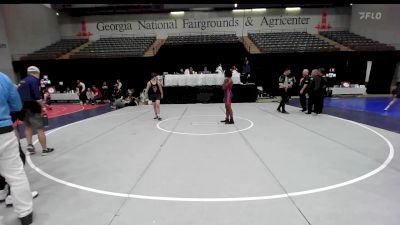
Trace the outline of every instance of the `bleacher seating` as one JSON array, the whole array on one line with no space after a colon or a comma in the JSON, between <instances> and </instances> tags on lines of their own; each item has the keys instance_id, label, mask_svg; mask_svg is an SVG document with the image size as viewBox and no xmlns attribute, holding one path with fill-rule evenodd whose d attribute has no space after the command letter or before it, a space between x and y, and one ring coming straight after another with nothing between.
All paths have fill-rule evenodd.
<instances>
[{"instance_id":1,"label":"bleacher seating","mask_svg":"<svg viewBox=\"0 0 400 225\"><path fill-rule=\"evenodd\" d=\"M104 58L127 57L142 56L154 42L156 39L156 37L113 37L111 38L102 38L88 45L88 46L77 53L71 56L71 58Z\"/></svg>"},{"instance_id":2,"label":"bleacher seating","mask_svg":"<svg viewBox=\"0 0 400 225\"><path fill-rule=\"evenodd\" d=\"M218 35L212 34L208 34L206 35L200 35L186 36L188 35L182 36L170 36L166 39L165 45L176 45L195 44L204 44L225 43L238 43L239 41L238 37L234 34L226 34Z\"/></svg>"},{"instance_id":3,"label":"bleacher seating","mask_svg":"<svg viewBox=\"0 0 400 225\"><path fill-rule=\"evenodd\" d=\"M339 49L322 40L317 37L306 32L278 32L274 33L249 33L248 36L253 42L259 48L261 52L268 53L275 53L298 52L317 52L334 51L338 51Z\"/></svg>"},{"instance_id":4,"label":"bleacher seating","mask_svg":"<svg viewBox=\"0 0 400 225\"><path fill-rule=\"evenodd\" d=\"M392 46L387 45L367 38L350 32L348 31L324 31L319 33L319 34L328 38L345 46L357 51L391 51L396 49Z\"/></svg>"},{"instance_id":5,"label":"bleacher seating","mask_svg":"<svg viewBox=\"0 0 400 225\"><path fill-rule=\"evenodd\" d=\"M21 60L40 60L55 59L59 57L64 54L65 54L78 47L87 42L88 42L88 39L63 39L51 45L45 47L26 56L21 57Z\"/></svg>"}]
</instances>

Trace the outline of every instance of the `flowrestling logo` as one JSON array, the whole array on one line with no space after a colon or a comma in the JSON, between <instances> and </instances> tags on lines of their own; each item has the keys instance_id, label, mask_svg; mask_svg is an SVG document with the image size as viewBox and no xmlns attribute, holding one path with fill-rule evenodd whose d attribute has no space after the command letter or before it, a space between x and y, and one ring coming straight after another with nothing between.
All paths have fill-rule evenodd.
<instances>
[{"instance_id":1,"label":"flowrestling logo","mask_svg":"<svg viewBox=\"0 0 400 225\"><path fill-rule=\"evenodd\" d=\"M380 12L359 12L360 18L360 20L380 20L382 17L382 13Z\"/></svg>"}]
</instances>

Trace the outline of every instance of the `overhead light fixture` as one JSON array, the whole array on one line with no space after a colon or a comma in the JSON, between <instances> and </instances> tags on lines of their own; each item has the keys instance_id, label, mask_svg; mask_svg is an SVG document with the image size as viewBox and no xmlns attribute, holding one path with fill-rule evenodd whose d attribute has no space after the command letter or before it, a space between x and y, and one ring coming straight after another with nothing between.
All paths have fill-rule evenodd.
<instances>
[{"instance_id":1,"label":"overhead light fixture","mask_svg":"<svg viewBox=\"0 0 400 225\"><path fill-rule=\"evenodd\" d=\"M182 15L186 12L182 11L173 11L169 13L172 15Z\"/></svg>"},{"instance_id":2,"label":"overhead light fixture","mask_svg":"<svg viewBox=\"0 0 400 225\"><path fill-rule=\"evenodd\" d=\"M240 13L244 12L244 9L236 9L232 10L234 13Z\"/></svg>"},{"instance_id":3,"label":"overhead light fixture","mask_svg":"<svg viewBox=\"0 0 400 225\"><path fill-rule=\"evenodd\" d=\"M354 3L350 3L350 6L354 5L352 4Z\"/></svg>"},{"instance_id":4,"label":"overhead light fixture","mask_svg":"<svg viewBox=\"0 0 400 225\"><path fill-rule=\"evenodd\" d=\"M59 14L60 13L56 12L56 16L59 16Z\"/></svg>"},{"instance_id":5,"label":"overhead light fixture","mask_svg":"<svg viewBox=\"0 0 400 225\"><path fill-rule=\"evenodd\" d=\"M252 12L264 12L268 10L265 8L254 8L253 7Z\"/></svg>"},{"instance_id":6,"label":"overhead light fixture","mask_svg":"<svg viewBox=\"0 0 400 225\"><path fill-rule=\"evenodd\" d=\"M286 11L297 11L301 10L301 7L286 7Z\"/></svg>"},{"instance_id":7,"label":"overhead light fixture","mask_svg":"<svg viewBox=\"0 0 400 225\"><path fill-rule=\"evenodd\" d=\"M237 3L235 3L234 6L234 8L237 8Z\"/></svg>"}]
</instances>

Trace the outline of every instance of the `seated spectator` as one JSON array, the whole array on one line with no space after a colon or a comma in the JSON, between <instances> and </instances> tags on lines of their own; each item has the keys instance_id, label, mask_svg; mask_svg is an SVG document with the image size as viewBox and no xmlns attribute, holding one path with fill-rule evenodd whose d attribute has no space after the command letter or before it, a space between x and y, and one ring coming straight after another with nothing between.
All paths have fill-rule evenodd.
<instances>
[{"instance_id":1,"label":"seated spectator","mask_svg":"<svg viewBox=\"0 0 400 225\"><path fill-rule=\"evenodd\" d=\"M90 88L88 88L86 92L86 97L88 101L88 103L92 103L90 104L94 105L94 93L92 89Z\"/></svg>"},{"instance_id":2,"label":"seated spectator","mask_svg":"<svg viewBox=\"0 0 400 225\"><path fill-rule=\"evenodd\" d=\"M215 72L218 73L224 73L223 69L222 68L222 64L219 64L218 67L217 67Z\"/></svg>"},{"instance_id":3,"label":"seated spectator","mask_svg":"<svg viewBox=\"0 0 400 225\"><path fill-rule=\"evenodd\" d=\"M146 93L146 89L143 89L143 90L140 95L140 103L141 101L144 105L145 103L146 97L145 99L146 94L144 93Z\"/></svg>"},{"instance_id":4,"label":"seated spectator","mask_svg":"<svg viewBox=\"0 0 400 225\"><path fill-rule=\"evenodd\" d=\"M208 71L207 67L204 67L204 70L201 72L204 74L209 74L211 72L209 71Z\"/></svg>"},{"instance_id":5,"label":"seated spectator","mask_svg":"<svg viewBox=\"0 0 400 225\"><path fill-rule=\"evenodd\" d=\"M114 106L117 109L122 108L128 106L134 106L138 105L136 98L133 96L134 92L134 89L128 89L127 92L126 97L122 99L122 98L116 100Z\"/></svg>"},{"instance_id":6,"label":"seated spectator","mask_svg":"<svg viewBox=\"0 0 400 225\"><path fill-rule=\"evenodd\" d=\"M186 68L184 72L185 75L189 75L190 73L190 72L188 68Z\"/></svg>"},{"instance_id":7,"label":"seated spectator","mask_svg":"<svg viewBox=\"0 0 400 225\"><path fill-rule=\"evenodd\" d=\"M97 103L97 99L98 100L102 99L102 95L99 88L98 88L94 85L92 85L92 89L91 87L93 93L94 93L93 99L94 103Z\"/></svg>"}]
</instances>

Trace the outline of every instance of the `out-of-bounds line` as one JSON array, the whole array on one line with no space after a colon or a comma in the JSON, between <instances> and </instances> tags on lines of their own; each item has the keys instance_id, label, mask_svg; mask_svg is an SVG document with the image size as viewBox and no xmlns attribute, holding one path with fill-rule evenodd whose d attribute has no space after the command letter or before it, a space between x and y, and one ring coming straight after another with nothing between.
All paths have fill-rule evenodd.
<instances>
[{"instance_id":1,"label":"out-of-bounds line","mask_svg":"<svg viewBox=\"0 0 400 225\"><path fill-rule=\"evenodd\" d=\"M65 181L50 175L34 165L29 156L26 158L29 165L36 171L43 176L54 181L67 186L80 189L85 191L112 196L148 200L167 201L190 202L231 202L252 201L269 200L274 199L287 198L293 196L298 196L305 195L322 192L335 189L353 184L360 181L368 178L380 172L388 166L394 156L394 148L391 142L385 137L381 134L374 130L362 124L352 121L332 116L328 116L330 117L347 122L357 125L370 131L375 134L381 138L385 141L389 148L389 152L388 156L384 162L377 168L370 172L356 178L340 183L320 188L312 189L304 191L294 192L289 193L285 194L280 194L263 196L245 197L236 197L224 198L225 197L216 198L175 197L155 196L135 194L128 194L106 191L91 188ZM64 127L60 127L60 128L53 130L48 133L49 134ZM73 124L69 124L68 126Z\"/></svg>"}]
</instances>

